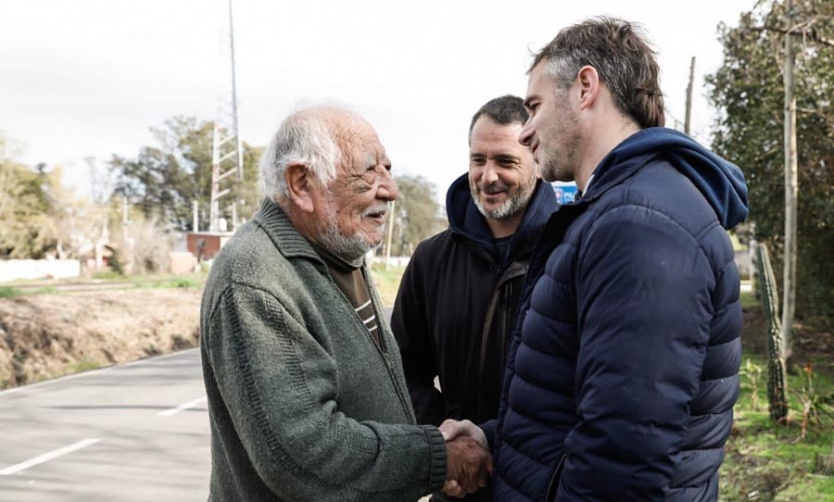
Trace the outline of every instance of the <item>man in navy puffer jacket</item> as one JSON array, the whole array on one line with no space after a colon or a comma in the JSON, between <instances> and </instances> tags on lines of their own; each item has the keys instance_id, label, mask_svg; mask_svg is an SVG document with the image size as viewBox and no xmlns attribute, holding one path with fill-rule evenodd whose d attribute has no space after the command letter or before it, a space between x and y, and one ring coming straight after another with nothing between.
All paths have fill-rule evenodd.
<instances>
[{"instance_id":1,"label":"man in navy puffer jacket","mask_svg":"<svg viewBox=\"0 0 834 502\"><path fill-rule=\"evenodd\" d=\"M496 501L715 501L718 496L718 471L733 421L732 409L738 395L742 316L733 248L726 231L747 216L747 189L740 169L679 132L663 128L664 112L654 54L634 25L617 19L595 18L564 30L536 56L530 71L526 104L532 113L518 140L532 148L545 180L575 180L583 194L577 202L563 206L548 222L531 263L517 327L511 342L498 420L481 425L485 436L472 423L444 423L444 435L469 434L489 441L495 455L494 488Z\"/></svg>"}]
</instances>

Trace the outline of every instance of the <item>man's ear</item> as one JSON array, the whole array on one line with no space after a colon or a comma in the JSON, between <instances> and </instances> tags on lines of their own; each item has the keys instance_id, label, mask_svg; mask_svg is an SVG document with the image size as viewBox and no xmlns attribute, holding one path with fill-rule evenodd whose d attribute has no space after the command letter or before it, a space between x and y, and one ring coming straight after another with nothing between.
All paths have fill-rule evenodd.
<instances>
[{"instance_id":1,"label":"man's ear","mask_svg":"<svg viewBox=\"0 0 834 502\"><path fill-rule=\"evenodd\" d=\"M590 107L595 102L600 91L600 80L596 69L591 66L585 66L580 69L577 78L579 89L580 109L585 109Z\"/></svg>"},{"instance_id":2,"label":"man's ear","mask_svg":"<svg viewBox=\"0 0 834 502\"><path fill-rule=\"evenodd\" d=\"M292 203L300 210L307 213L314 213L314 208L312 192L313 186L312 174L309 170L306 165L298 163L292 163L287 166L284 174L288 192L288 197Z\"/></svg>"}]
</instances>

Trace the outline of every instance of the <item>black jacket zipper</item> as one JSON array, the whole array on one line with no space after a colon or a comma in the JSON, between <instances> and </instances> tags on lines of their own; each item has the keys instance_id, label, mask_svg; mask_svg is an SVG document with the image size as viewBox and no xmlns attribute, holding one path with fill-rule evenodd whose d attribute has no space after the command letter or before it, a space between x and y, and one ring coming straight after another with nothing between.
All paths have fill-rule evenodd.
<instances>
[{"instance_id":1,"label":"black jacket zipper","mask_svg":"<svg viewBox=\"0 0 834 502\"><path fill-rule=\"evenodd\" d=\"M567 454L562 454L557 464L550 481L546 494L545 501L550 502L555 500L556 493L558 489L559 483L559 479L564 466L564 463L567 457Z\"/></svg>"}]
</instances>

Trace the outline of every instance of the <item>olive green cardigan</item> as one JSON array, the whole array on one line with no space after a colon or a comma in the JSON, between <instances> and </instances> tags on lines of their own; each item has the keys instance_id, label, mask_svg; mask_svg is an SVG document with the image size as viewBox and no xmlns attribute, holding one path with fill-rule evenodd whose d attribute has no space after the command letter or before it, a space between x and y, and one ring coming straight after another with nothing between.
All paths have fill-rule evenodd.
<instances>
[{"instance_id":1,"label":"olive green cardigan","mask_svg":"<svg viewBox=\"0 0 834 502\"><path fill-rule=\"evenodd\" d=\"M442 436L436 427L416 425L397 348L386 319L379 319L383 347L376 346L359 317L329 276L326 265L292 225L282 208L266 200L255 218L237 231L215 260L204 291L201 312L201 354L209 406L212 443L211 501L388 501L395 502L412 501L442 486L446 470L446 449ZM363 268L377 312L384 312L367 270Z\"/></svg>"}]
</instances>

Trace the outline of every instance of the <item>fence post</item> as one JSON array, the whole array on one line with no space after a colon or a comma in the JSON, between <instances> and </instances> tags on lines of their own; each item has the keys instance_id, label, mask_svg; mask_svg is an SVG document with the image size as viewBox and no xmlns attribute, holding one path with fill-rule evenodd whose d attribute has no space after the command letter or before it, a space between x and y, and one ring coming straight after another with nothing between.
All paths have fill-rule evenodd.
<instances>
[{"instance_id":1,"label":"fence post","mask_svg":"<svg viewBox=\"0 0 834 502\"><path fill-rule=\"evenodd\" d=\"M768 356L768 396L770 416L773 421L782 424L787 424L788 411L785 362L779 310L778 292L767 246L763 243L758 243L756 261L758 269L759 283L764 310L768 323L768 336L767 340Z\"/></svg>"}]
</instances>

